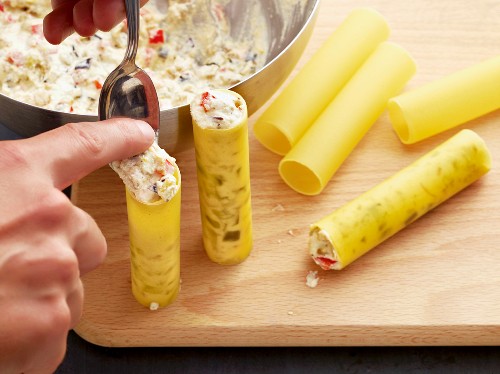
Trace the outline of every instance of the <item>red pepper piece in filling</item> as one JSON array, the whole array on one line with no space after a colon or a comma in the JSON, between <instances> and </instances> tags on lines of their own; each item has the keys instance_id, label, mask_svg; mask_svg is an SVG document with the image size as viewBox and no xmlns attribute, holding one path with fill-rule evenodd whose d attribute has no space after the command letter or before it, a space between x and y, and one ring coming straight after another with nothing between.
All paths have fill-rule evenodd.
<instances>
[{"instance_id":1,"label":"red pepper piece in filling","mask_svg":"<svg viewBox=\"0 0 500 374\"><path fill-rule=\"evenodd\" d=\"M35 24L37 25L32 25L31 28L32 34L37 35L43 36L43 28L42 24Z\"/></svg>"},{"instance_id":2,"label":"red pepper piece in filling","mask_svg":"<svg viewBox=\"0 0 500 374\"><path fill-rule=\"evenodd\" d=\"M152 44L157 44L164 43L164 33L162 29L157 29L159 30L153 31L149 34L149 43Z\"/></svg>"},{"instance_id":3,"label":"red pepper piece in filling","mask_svg":"<svg viewBox=\"0 0 500 374\"><path fill-rule=\"evenodd\" d=\"M174 166L169 160L165 159L165 170L166 174L170 174L173 175L175 171L175 167Z\"/></svg>"},{"instance_id":4,"label":"red pepper piece in filling","mask_svg":"<svg viewBox=\"0 0 500 374\"><path fill-rule=\"evenodd\" d=\"M205 113L209 111L209 102L211 98L216 98L208 92L204 92L202 95L200 106L202 106L205 112Z\"/></svg>"},{"instance_id":5,"label":"red pepper piece in filling","mask_svg":"<svg viewBox=\"0 0 500 374\"><path fill-rule=\"evenodd\" d=\"M3 3L0 2L0 12L4 12L5 10Z\"/></svg>"},{"instance_id":6,"label":"red pepper piece in filling","mask_svg":"<svg viewBox=\"0 0 500 374\"><path fill-rule=\"evenodd\" d=\"M328 270L331 269L331 266L338 262L337 261L333 259L325 257L315 257L314 259L317 264L324 270Z\"/></svg>"},{"instance_id":7,"label":"red pepper piece in filling","mask_svg":"<svg viewBox=\"0 0 500 374\"><path fill-rule=\"evenodd\" d=\"M96 89L100 89L102 88L102 84L97 80L94 80L94 84L96 88Z\"/></svg>"}]
</instances>

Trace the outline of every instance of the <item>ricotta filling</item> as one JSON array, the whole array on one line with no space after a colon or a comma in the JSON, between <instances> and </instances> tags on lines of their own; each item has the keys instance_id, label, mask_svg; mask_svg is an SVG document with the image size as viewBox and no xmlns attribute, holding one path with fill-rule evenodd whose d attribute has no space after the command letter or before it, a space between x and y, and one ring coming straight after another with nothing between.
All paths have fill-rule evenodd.
<instances>
[{"instance_id":1,"label":"ricotta filling","mask_svg":"<svg viewBox=\"0 0 500 374\"><path fill-rule=\"evenodd\" d=\"M322 229L314 228L311 232L309 238L309 252L312 258L318 266L319 265L323 270L339 270L343 268L343 265L341 260L333 245L333 243L328 233Z\"/></svg>"},{"instance_id":2,"label":"ricotta filling","mask_svg":"<svg viewBox=\"0 0 500 374\"><path fill-rule=\"evenodd\" d=\"M190 107L192 116L199 127L206 129L229 129L234 127L241 123L246 114L244 101L237 96L233 95L229 92L218 90L210 90L202 93L197 99L193 100Z\"/></svg>"},{"instance_id":3,"label":"ricotta filling","mask_svg":"<svg viewBox=\"0 0 500 374\"><path fill-rule=\"evenodd\" d=\"M155 203L162 200L166 202L170 201L175 195L180 187L176 175L176 160L172 157L155 143L151 147L144 152L128 159L115 161L110 164L111 168L120 176L130 193L140 202L148 204Z\"/></svg>"}]
</instances>

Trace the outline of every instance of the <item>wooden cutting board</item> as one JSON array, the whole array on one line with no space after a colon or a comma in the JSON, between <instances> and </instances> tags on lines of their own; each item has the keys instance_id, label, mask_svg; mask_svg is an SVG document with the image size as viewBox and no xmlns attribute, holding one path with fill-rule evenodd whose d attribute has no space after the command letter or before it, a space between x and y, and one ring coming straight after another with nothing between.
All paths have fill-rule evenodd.
<instances>
[{"instance_id":1,"label":"wooden cutting board","mask_svg":"<svg viewBox=\"0 0 500 374\"><path fill-rule=\"evenodd\" d=\"M194 156L193 149L175 155L183 174L181 260L182 286L179 297L172 306L153 312L141 306L132 298L130 287L128 236L124 188L118 177L107 167L94 172L74 187L73 201L96 219L108 241L109 252L104 264L84 278L86 294L83 317L75 332L90 342L105 346L204 346L415 345L499 345L500 338L500 115L498 111L459 127L473 129L485 139L493 154L493 170L483 178L340 272L321 271L307 255L308 228L310 224L388 177L457 132L457 128L412 146L403 146L392 130L386 112L380 118L344 164L321 195L314 197L303 196L289 189L279 177L277 168L280 157L264 149L251 134L250 142L255 249L245 263L225 268L210 262L202 249ZM423 0L400 2L389 0L360 1L344 0L323 0L314 34L294 74L355 6L372 6L386 17L392 29L391 40L406 48L417 61L418 71L406 90L500 54L500 3L488 1ZM305 278L309 270L319 270L319 285L314 289L306 287ZM254 123L260 112L251 118L250 125Z\"/></svg>"}]
</instances>

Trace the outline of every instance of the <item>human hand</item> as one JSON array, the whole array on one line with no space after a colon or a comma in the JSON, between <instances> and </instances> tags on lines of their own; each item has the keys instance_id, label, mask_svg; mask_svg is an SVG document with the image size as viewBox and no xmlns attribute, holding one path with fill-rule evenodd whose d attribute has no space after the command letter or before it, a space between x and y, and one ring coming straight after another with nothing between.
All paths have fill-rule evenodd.
<instances>
[{"instance_id":1,"label":"human hand","mask_svg":"<svg viewBox=\"0 0 500 374\"><path fill-rule=\"evenodd\" d=\"M90 172L115 160L131 157L147 149L153 142L154 132L145 122L127 119L114 119L96 123L69 124L29 139L0 142L0 362L0 373L52 373L63 360L66 349L67 332L78 322L82 311L83 291L80 277L100 264L106 255L106 241L95 221L86 213L71 203L62 190Z\"/></svg>"},{"instance_id":2,"label":"human hand","mask_svg":"<svg viewBox=\"0 0 500 374\"><path fill-rule=\"evenodd\" d=\"M125 4L123 0L52 0L52 5L53 11L46 16L44 20L43 27L45 38L52 44L59 44L70 35L75 31L82 36L92 36L97 30L108 31L124 19L125 15ZM147 3L148 0L140 0L141 6Z\"/></svg>"}]
</instances>

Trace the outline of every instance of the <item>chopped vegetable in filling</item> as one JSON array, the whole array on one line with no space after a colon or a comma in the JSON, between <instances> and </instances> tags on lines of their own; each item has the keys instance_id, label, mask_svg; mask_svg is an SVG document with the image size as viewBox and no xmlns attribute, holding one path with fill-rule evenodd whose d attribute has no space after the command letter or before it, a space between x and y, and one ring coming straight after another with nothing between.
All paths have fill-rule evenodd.
<instances>
[{"instance_id":1,"label":"chopped vegetable in filling","mask_svg":"<svg viewBox=\"0 0 500 374\"><path fill-rule=\"evenodd\" d=\"M324 270L340 270L343 266L341 260L338 256L334 248L331 240L327 232L323 230L315 229L310 233L309 242L309 250L310 254L315 262Z\"/></svg>"},{"instance_id":2,"label":"chopped vegetable in filling","mask_svg":"<svg viewBox=\"0 0 500 374\"><path fill-rule=\"evenodd\" d=\"M199 100L191 102L191 113L197 124L202 128L226 129L231 128L239 124L246 117L245 103L235 95L219 90L204 91L200 96Z\"/></svg>"}]
</instances>

